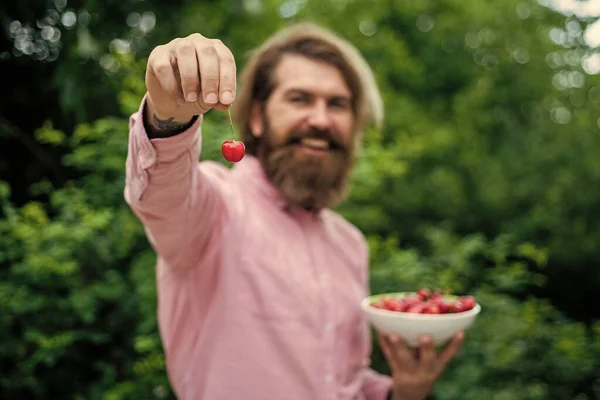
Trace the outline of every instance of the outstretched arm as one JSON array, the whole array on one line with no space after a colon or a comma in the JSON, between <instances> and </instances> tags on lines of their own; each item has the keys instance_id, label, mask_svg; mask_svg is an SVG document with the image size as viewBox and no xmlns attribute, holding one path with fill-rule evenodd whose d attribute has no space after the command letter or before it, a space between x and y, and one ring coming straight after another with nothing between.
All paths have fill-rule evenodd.
<instances>
[{"instance_id":1,"label":"outstretched arm","mask_svg":"<svg viewBox=\"0 0 600 400\"><path fill-rule=\"evenodd\" d=\"M171 268L184 269L196 263L206 247L217 238L223 216L224 204L221 190L224 172L209 164L200 166L198 162L202 139L200 126L204 114L213 107L224 111L232 103L235 92L235 62L231 53L220 41L194 34L186 38L176 39L153 50L149 58L146 76L147 93L142 102L139 111L131 116L129 128L129 146L126 164L126 176L125 199L133 211L143 223L150 241L160 257L164 259Z\"/></svg>"}]
</instances>

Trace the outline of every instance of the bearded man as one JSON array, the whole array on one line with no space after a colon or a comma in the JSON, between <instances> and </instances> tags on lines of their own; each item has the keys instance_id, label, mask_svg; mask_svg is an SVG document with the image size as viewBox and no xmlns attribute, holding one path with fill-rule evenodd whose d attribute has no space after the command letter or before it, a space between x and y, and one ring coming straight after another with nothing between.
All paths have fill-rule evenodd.
<instances>
[{"instance_id":1,"label":"bearded man","mask_svg":"<svg viewBox=\"0 0 600 400\"><path fill-rule=\"evenodd\" d=\"M348 179L364 129L371 123L382 124L382 102L372 72L358 51L344 39L314 24L299 23L276 33L252 53L242 75L238 94L235 57L221 41L194 34L154 48L149 57L146 76L147 93L130 122L129 151L126 164L125 200L144 225L150 242L157 253L158 317L170 382L179 400L360 400L414 400L426 398L447 363L457 354L463 339L462 332L438 355L429 337L424 337L416 357L398 337L379 336L381 345L393 373L391 378L370 369L371 333L359 305L368 292L368 246L360 231L331 209L345 198ZM204 114L212 108L226 112L235 99L234 118L247 149L246 157L230 169L216 162L199 161L202 142L201 124Z\"/></svg>"}]
</instances>

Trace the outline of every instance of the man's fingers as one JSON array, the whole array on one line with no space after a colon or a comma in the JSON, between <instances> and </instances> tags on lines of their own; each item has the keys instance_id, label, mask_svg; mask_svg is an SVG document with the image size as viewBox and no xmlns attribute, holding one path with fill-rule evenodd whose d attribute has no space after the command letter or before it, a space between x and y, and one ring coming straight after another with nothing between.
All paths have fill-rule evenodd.
<instances>
[{"instance_id":1,"label":"man's fingers","mask_svg":"<svg viewBox=\"0 0 600 400\"><path fill-rule=\"evenodd\" d=\"M387 360L390 367L393 372L397 372L401 368L395 356L394 352L390 343L386 335L380 333L378 336L380 346Z\"/></svg>"},{"instance_id":2,"label":"man's fingers","mask_svg":"<svg viewBox=\"0 0 600 400\"><path fill-rule=\"evenodd\" d=\"M411 371L416 369L417 364L412 352L408 349L407 344L401 337L395 334L393 334L389 337L391 348L396 358L403 369Z\"/></svg>"},{"instance_id":3,"label":"man's fingers","mask_svg":"<svg viewBox=\"0 0 600 400\"><path fill-rule=\"evenodd\" d=\"M163 46L158 46L152 53L149 58L148 65L148 72L147 83L149 92L154 92L159 88L153 86L157 85L173 99L183 99L178 77L176 75L174 67L171 61L171 55L167 48Z\"/></svg>"},{"instance_id":4,"label":"man's fingers","mask_svg":"<svg viewBox=\"0 0 600 400\"><path fill-rule=\"evenodd\" d=\"M184 39L177 42L174 49L181 82L181 90L186 101L191 102L195 102L197 99L199 88L199 83L198 60L196 54L196 50L193 44L188 39Z\"/></svg>"},{"instance_id":5,"label":"man's fingers","mask_svg":"<svg viewBox=\"0 0 600 400\"><path fill-rule=\"evenodd\" d=\"M235 97L236 91L236 65L234 57L230 50L219 40L214 40L215 46L215 50L218 56L219 62L219 71L220 75L219 80L219 99L221 104L228 105L232 103Z\"/></svg>"},{"instance_id":6,"label":"man's fingers","mask_svg":"<svg viewBox=\"0 0 600 400\"><path fill-rule=\"evenodd\" d=\"M212 106L219 102L219 88L220 70L218 55L212 42L213 41L203 40L201 41L195 41L196 51L198 59L201 83L202 101Z\"/></svg>"},{"instance_id":7,"label":"man's fingers","mask_svg":"<svg viewBox=\"0 0 600 400\"><path fill-rule=\"evenodd\" d=\"M217 103L217 104L211 106L213 109L224 112L227 112L230 107L230 105L226 105L221 103Z\"/></svg>"},{"instance_id":8,"label":"man's fingers","mask_svg":"<svg viewBox=\"0 0 600 400\"><path fill-rule=\"evenodd\" d=\"M437 354L434 347L432 338L428 335L425 335L420 338L419 345L420 343L419 352L419 364L424 370L431 371L435 369L437 358Z\"/></svg>"},{"instance_id":9,"label":"man's fingers","mask_svg":"<svg viewBox=\"0 0 600 400\"><path fill-rule=\"evenodd\" d=\"M441 352L438 358L438 362L439 370L443 370L446 366L459 352L461 348L464 341L464 332L458 332L453 338L449 345Z\"/></svg>"},{"instance_id":10,"label":"man's fingers","mask_svg":"<svg viewBox=\"0 0 600 400\"><path fill-rule=\"evenodd\" d=\"M150 96L154 101L155 107L165 114L176 112L182 115L203 114L212 108L226 112L236 97L236 64L232 53L219 39L210 39L196 33L184 38L177 38L166 44L155 48L150 55L147 68L146 83Z\"/></svg>"}]
</instances>

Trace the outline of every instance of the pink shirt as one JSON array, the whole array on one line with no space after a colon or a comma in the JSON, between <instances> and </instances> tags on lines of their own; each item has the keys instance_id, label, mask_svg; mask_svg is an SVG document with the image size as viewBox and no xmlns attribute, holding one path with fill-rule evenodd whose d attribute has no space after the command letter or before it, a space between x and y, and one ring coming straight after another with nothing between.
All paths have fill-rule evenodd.
<instances>
[{"instance_id":1,"label":"pink shirt","mask_svg":"<svg viewBox=\"0 0 600 400\"><path fill-rule=\"evenodd\" d=\"M256 158L247 156L231 169L210 161L198 162L201 145L201 118L186 132L170 138L149 140L142 121L143 100L141 109L130 118L129 152L126 164L125 199L143 223L149 239L157 254L158 316L170 382L180 400L384 400L391 386L391 378L370 370L371 335L358 303L368 292L368 250L366 242L359 230L331 210L325 210L316 216L300 210L288 211L277 191L266 179Z\"/></svg>"}]
</instances>

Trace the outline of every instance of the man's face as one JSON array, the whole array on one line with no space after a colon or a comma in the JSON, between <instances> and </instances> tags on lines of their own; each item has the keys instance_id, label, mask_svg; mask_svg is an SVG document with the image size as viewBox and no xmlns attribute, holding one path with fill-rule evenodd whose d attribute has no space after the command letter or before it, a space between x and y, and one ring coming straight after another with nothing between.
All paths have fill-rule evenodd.
<instances>
[{"instance_id":1,"label":"man's face","mask_svg":"<svg viewBox=\"0 0 600 400\"><path fill-rule=\"evenodd\" d=\"M354 160L353 116L351 93L340 71L334 66L296 55L285 55L275 70L276 85L263 110L254 113L251 123L253 134L262 138L258 154L268 178L290 202L308 209L316 209L333 206L343 198L348 177Z\"/></svg>"}]
</instances>

